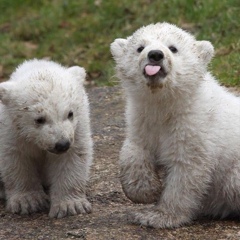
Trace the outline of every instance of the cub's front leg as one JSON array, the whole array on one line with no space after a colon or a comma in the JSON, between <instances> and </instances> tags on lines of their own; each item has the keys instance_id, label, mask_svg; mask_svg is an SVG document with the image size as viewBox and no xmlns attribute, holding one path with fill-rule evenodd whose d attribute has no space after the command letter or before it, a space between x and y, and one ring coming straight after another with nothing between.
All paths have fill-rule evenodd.
<instances>
[{"instance_id":1,"label":"cub's front leg","mask_svg":"<svg viewBox=\"0 0 240 240\"><path fill-rule=\"evenodd\" d=\"M120 178L123 190L127 197L134 202L139 203L152 203L157 201L160 195L161 187L160 179L154 166L153 159L153 155L149 151L142 148L127 139L125 141L120 154L120 162L119 160L120 168Z\"/></svg>"},{"instance_id":2,"label":"cub's front leg","mask_svg":"<svg viewBox=\"0 0 240 240\"><path fill-rule=\"evenodd\" d=\"M207 191L210 180L211 170L207 163L205 164L201 163L201 159L198 163L195 158L195 164L194 161L186 163L180 162L176 162L172 168L170 169L169 174L166 180L166 186L159 201L156 206L141 212L131 215L129 219L131 222L150 227L159 228L172 228L181 226L187 223L190 223L193 218L197 216L201 207L201 202L202 198Z\"/></svg>"},{"instance_id":3,"label":"cub's front leg","mask_svg":"<svg viewBox=\"0 0 240 240\"><path fill-rule=\"evenodd\" d=\"M19 152L13 150L12 152L1 157L1 176L4 183L5 194L6 202L6 208L9 212L21 214L28 214L42 210L48 208L49 204L49 200L48 197L44 191L39 178L35 163L29 156L25 156Z\"/></svg>"},{"instance_id":4,"label":"cub's front leg","mask_svg":"<svg viewBox=\"0 0 240 240\"><path fill-rule=\"evenodd\" d=\"M93 210L88 200L87 201L85 190L88 178L89 170L89 156L84 154L80 156L72 152L68 152L59 156L53 155L49 156L48 177L50 184L50 194L51 204L50 208L49 217L54 218L61 218L70 215L89 213Z\"/></svg>"}]
</instances>

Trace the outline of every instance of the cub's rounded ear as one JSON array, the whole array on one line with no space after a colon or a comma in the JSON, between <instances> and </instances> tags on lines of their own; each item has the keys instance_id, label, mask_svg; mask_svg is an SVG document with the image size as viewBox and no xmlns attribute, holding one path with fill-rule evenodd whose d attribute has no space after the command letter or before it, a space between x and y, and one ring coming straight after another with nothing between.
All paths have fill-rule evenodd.
<instances>
[{"instance_id":1,"label":"cub's rounded ear","mask_svg":"<svg viewBox=\"0 0 240 240\"><path fill-rule=\"evenodd\" d=\"M6 105L10 100L11 102L11 98L14 85L14 82L2 82L4 83L0 83L0 99L2 102L2 103Z\"/></svg>"},{"instance_id":2,"label":"cub's rounded ear","mask_svg":"<svg viewBox=\"0 0 240 240\"><path fill-rule=\"evenodd\" d=\"M84 68L82 67L76 66L72 66L74 67L71 67L67 69L72 76L73 76L81 83L83 83L85 80L86 76L86 72Z\"/></svg>"},{"instance_id":3,"label":"cub's rounded ear","mask_svg":"<svg viewBox=\"0 0 240 240\"><path fill-rule=\"evenodd\" d=\"M110 48L112 54L115 59L120 57L124 54L127 42L127 39L117 38L119 39L115 39L113 43L111 43Z\"/></svg>"},{"instance_id":4,"label":"cub's rounded ear","mask_svg":"<svg viewBox=\"0 0 240 240\"><path fill-rule=\"evenodd\" d=\"M198 58L202 59L203 63L205 63L207 65L211 60L214 55L214 48L212 44L210 43L212 42L206 41L197 41L195 45L197 49Z\"/></svg>"}]
</instances>

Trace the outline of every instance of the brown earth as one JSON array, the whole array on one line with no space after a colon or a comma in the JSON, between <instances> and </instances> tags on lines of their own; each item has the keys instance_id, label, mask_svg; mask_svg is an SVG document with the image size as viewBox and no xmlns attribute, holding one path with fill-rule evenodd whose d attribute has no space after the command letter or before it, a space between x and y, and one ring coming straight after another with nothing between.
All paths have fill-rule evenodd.
<instances>
[{"instance_id":1,"label":"brown earth","mask_svg":"<svg viewBox=\"0 0 240 240\"><path fill-rule=\"evenodd\" d=\"M124 138L124 105L122 97L122 93L119 87L97 87L88 89L89 96L91 104L93 136L95 144L95 158L92 173L92 177L89 186L88 197L93 206L93 213L88 215L83 215L73 216L61 219L49 219L46 212L34 214L30 216L20 216L6 213L4 209L4 201L0 202L0 240L38 239L61 239L110 240L131 240L166 239L187 240L208 239L212 240L235 239L240 239L240 226L239 221L227 220L229 221L217 221L206 219L195 221L192 225L170 230L165 229L159 230L137 226L128 223L127 218L128 213L135 211L145 206L131 203L123 194L118 177L118 168L117 166L118 154Z\"/></svg>"}]
</instances>

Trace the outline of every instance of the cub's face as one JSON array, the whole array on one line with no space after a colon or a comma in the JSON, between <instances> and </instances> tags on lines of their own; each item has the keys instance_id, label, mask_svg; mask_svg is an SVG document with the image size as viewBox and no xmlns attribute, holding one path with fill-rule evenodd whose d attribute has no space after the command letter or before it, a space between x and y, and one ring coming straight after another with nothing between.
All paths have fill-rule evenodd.
<instances>
[{"instance_id":1,"label":"cub's face","mask_svg":"<svg viewBox=\"0 0 240 240\"><path fill-rule=\"evenodd\" d=\"M59 154L65 152L71 147L74 142L74 135L77 124L77 122L79 111L78 106L69 99L65 104L60 104L54 99L49 99L49 98L45 100L43 98L41 103L31 104L31 102L26 101L23 107L18 105L19 111L15 109L13 117L14 122L19 135L25 139L30 142L34 142L40 149ZM60 93L59 98L60 102L62 97ZM80 100L78 97L76 100Z\"/></svg>"},{"instance_id":2,"label":"cub's face","mask_svg":"<svg viewBox=\"0 0 240 240\"><path fill-rule=\"evenodd\" d=\"M35 74L26 79L22 79L18 81L11 81L0 84L0 96L12 121L13 127L16 131L18 136L27 141L33 143L43 150L58 154L64 153L73 146L76 129L79 122L81 111L81 105L84 101L83 97L84 93L83 88L80 83L76 80L71 72L66 70L62 72L58 75L55 71L46 70ZM81 78L85 78L85 73L79 68L81 74L82 74Z\"/></svg>"},{"instance_id":3,"label":"cub's face","mask_svg":"<svg viewBox=\"0 0 240 240\"><path fill-rule=\"evenodd\" d=\"M123 81L128 81L129 84L143 84L153 89L160 88L166 85L177 85L182 83L186 84L186 76L191 76L192 79L204 74L206 71L206 67L213 55L213 48L210 42L204 41L196 41L192 35L173 25L167 23L157 24L143 27L138 30L131 36L126 39L116 39L111 45L111 52L116 62L116 66L118 77Z\"/></svg>"}]
</instances>

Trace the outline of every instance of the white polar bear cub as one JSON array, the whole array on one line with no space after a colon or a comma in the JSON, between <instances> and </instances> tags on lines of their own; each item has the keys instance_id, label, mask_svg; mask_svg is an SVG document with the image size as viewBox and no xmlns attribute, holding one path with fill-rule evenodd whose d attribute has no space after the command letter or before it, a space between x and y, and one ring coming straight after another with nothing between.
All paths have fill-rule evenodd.
<instances>
[{"instance_id":1,"label":"white polar bear cub","mask_svg":"<svg viewBox=\"0 0 240 240\"><path fill-rule=\"evenodd\" d=\"M116 63L116 70L126 94L127 105L126 109L127 135L120 154L120 178L124 192L132 201L140 203L151 203L157 201L155 206L146 211L133 214L130 218L134 223L159 228L168 228L177 227L189 222L200 214L209 215L215 217L225 217L231 215L240 215L240 99L224 90L206 69L214 53L213 47L209 41L198 41L190 34L172 24L164 23L157 23L140 28L131 36L126 39L116 39L111 45L111 51ZM162 166L166 171L162 192L158 171Z\"/></svg>"},{"instance_id":2,"label":"white polar bear cub","mask_svg":"<svg viewBox=\"0 0 240 240\"><path fill-rule=\"evenodd\" d=\"M13 213L27 214L47 208L50 200L50 209L49 216L60 218L65 216L91 212L91 205L86 198L85 190L89 174L89 170L92 160L92 143L90 127L88 99L83 86L86 74L84 69L77 66L66 68L54 62L35 59L22 63L12 75L9 81L0 84L0 126L0 174L4 186L7 210ZM45 186L49 191L49 198L45 191Z\"/></svg>"}]
</instances>

